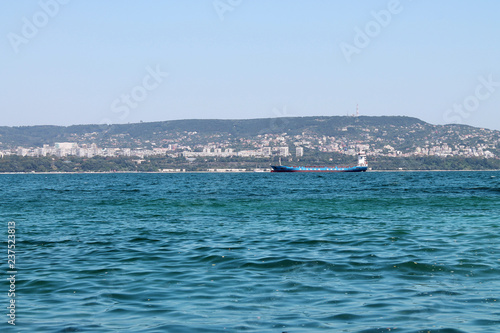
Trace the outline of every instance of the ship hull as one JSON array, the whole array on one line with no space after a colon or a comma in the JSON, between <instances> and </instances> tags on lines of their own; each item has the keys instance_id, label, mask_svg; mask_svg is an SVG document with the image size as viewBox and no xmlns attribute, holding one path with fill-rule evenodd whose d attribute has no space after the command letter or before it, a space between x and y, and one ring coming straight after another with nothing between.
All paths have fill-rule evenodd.
<instances>
[{"instance_id":1,"label":"ship hull","mask_svg":"<svg viewBox=\"0 0 500 333\"><path fill-rule=\"evenodd\" d=\"M335 167L313 166L311 167L307 166L303 167L289 166L271 166L272 169L271 172L366 172L369 167L363 166L341 167Z\"/></svg>"}]
</instances>

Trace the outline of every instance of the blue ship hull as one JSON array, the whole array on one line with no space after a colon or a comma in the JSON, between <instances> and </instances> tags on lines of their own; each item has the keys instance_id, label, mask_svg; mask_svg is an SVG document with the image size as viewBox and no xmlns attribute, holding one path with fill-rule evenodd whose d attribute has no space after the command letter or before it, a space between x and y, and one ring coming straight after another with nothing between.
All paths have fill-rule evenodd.
<instances>
[{"instance_id":1,"label":"blue ship hull","mask_svg":"<svg viewBox=\"0 0 500 333\"><path fill-rule=\"evenodd\" d=\"M294 166L271 166L272 170L271 172L363 172L367 171L368 167L366 166L357 166L344 167L332 166L333 167L326 166L306 166L302 167Z\"/></svg>"}]
</instances>

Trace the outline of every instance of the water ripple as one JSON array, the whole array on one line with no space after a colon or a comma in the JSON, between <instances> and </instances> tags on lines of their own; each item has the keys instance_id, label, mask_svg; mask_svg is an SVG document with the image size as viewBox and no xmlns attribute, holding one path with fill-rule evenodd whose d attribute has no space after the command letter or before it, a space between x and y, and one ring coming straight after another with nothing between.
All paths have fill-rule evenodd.
<instances>
[{"instance_id":1,"label":"water ripple","mask_svg":"<svg viewBox=\"0 0 500 333\"><path fill-rule=\"evenodd\" d=\"M329 332L496 332L500 326L499 240L498 207L500 203L498 173L372 173L350 175L196 174L42 175L0 175L0 215L4 221L16 220L19 303L19 332Z\"/></svg>"}]
</instances>

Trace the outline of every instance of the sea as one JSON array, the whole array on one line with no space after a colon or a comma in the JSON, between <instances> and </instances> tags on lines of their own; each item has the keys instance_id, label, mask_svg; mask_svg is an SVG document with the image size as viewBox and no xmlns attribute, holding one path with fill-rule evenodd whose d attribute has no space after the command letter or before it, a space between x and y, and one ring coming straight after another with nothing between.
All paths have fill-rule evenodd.
<instances>
[{"instance_id":1,"label":"sea","mask_svg":"<svg viewBox=\"0 0 500 333\"><path fill-rule=\"evenodd\" d=\"M368 172L319 174L305 173L51 174L22 174L0 175L0 236L2 240L0 303L0 332L335 332L500 332L500 172ZM9 234L15 234L15 296L9 297L8 243ZM9 322L9 301L15 301L15 325Z\"/></svg>"}]
</instances>

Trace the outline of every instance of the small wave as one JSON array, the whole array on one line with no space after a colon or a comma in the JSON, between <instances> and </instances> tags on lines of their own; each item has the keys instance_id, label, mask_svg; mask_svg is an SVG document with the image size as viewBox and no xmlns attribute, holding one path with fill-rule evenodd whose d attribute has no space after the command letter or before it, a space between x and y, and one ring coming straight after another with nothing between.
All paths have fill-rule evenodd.
<instances>
[{"instance_id":1,"label":"small wave","mask_svg":"<svg viewBox=\"0 0 500 333\"><path fill-rule=\"evenodd\" d=\"M373 303L365 304L364 307L373 308L380 308L391 307L394 305L392 304L381 302L376 302L378 303Z\"/></svg>"},{"instance_id":2,"label":"small wave","mask_svg":"<svg viewBox=\"0 0 500 333\"><path fill-rule=\"evenodd\" d=\"M74 326L70 326L66 327L56 332L62 333L79 332L83 331L81 329L81 328Z\"/></svg>"},{"instance_id":3,"label":"small wave","mask_svg":"<svg viewBox=\"0 0 500 333\"><path fill-rule=\"evenodd\" d=\"M385 269L391 270L390 269L404 270L408 273L429 273L444 272L448 272L451 270L447 266L438 264L432 264L413 261L406 261L408 262L396 263L391 266L389 266Z\"/></svg>"},{"instance_id":4,"label":"small wave","mask_svg":"<svg viewBox=\"0 0 500 333\"><path fill-rule=\"evenodd\" d=\"M308 261L301 261L289 259L275 258L263 258L255 261L245 263L242 267L245 268L269 269L276 268L292 268L307 265L314 265L315 267L322 266L329 267L333 265L328 262L320 260Z\"/></svg>"},{"instance_id":5,"label":"small wave","mask_svg":"<svg viewBox=\"0 0 500 333\"><path fill-rule=\"evenodd\" d=\"M341 313L343 314L339 314L332 316L330 316L326 318L321 318L321 320L328 321L332 320L335 321L355 321L363 318L363 316L358 315L350 313Z\"/></svg>"},{"instance_id":6,"label":"small wave","mask_svg":"<svg viewBox=\"0 0 500 333\"><path fill-rule=\"evenodd\" d=\"M37 240L24 239L23 242L23 246L27 246L31 245L36 246L53 246L59 244L63 244L73 242L73 240L71 239L65 239L57 241Z\"/></svg>"},{"instance_id":7,"label":"small wave","mask_svg":"<svg viewBox=\"0 0 500 333\"><path fill-rule=\"evenodd\" d=\"M464 188L465 191L470 191L487 192L500 193L500 188L498 187L471 187L467 188Z\"/></svg>"},{"instance_id":8,"label":"small wave","mask_svg":"<svg viewBox=\"0 0 500 333\"><path fill-rule=\"evenodd\" d=\"M460 329L450 328L442 328L438 329L434 328L430 328L426 329L423 329L418 331L418 332L422 332L439 333L467 333L466 331L458 330Z\"/></svg>"},{"instance_id":9,"label":"small wave","mask_svg":"<svg viewBox=\"0 0 500 333\"><path fill-rule=\"evenodd\" d=\"M474 321L474 324L478 326L489 326L498 325L500 324L500 320L491 320L483 319L479 319Z\"/></svg>"},{"instance_id":10,"label":"small wave","mask_svg":"<svg viewBox=\"0 0 500 333\"><path fill-rule=\"evenodd\" d=\"M415 296L419 297L438 296L460 296L464 294L448 290L434 290L436 291L420 292L415 294Z\"/></svg>"}]
</instances>

